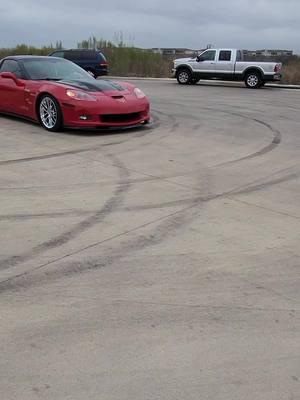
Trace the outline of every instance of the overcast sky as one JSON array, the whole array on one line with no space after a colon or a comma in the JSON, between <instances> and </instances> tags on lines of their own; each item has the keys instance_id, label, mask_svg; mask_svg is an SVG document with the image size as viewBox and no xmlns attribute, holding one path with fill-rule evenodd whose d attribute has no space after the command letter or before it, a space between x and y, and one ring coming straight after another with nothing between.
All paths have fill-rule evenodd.
<instances>
[{"instance_id":1,"label":"overcast sky","mask_svg":"<svg viewBox=\"0 0 300 400\"><path fill-rule=\"evenodd\" d=\"M40 46L62 40L64 47L76 47L77 42L94 35L98 38L113 40L118 32L123 32L124 41L139 47L185 47L195 49L202 48L211 43L216 47L229 47L249 49L274 48L279 49L290 49L300 54L300 0L294 0L105 0L0 0L0 47L7 47L22 43Z\"/></svg>"}]
</instances>

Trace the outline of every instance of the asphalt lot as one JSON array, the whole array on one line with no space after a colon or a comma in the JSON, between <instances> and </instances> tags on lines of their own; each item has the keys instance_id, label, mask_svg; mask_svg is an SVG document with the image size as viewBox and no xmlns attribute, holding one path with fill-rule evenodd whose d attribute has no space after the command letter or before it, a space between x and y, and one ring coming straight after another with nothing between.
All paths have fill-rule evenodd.
<instances>
[{"instance_id":1,"label":"asphalt lot","mask_svg":"<svg viewBox=\"0 0 300 400\"><path fill-rule=\"evenodd\" d=\"M145 400L295 400L300 398L300 281L299 277L300 233L300 131L300 91L269 88L253 91L240 86L202 84L183 88L172 81L140 81L136 84L148 94L152 103L153 123L150 127L121 132L95 133L68 131L50 134L37 125L0 115L0 222L1 226L0 283L0 387L2 400Z\"/></svg>"}]
</instances>

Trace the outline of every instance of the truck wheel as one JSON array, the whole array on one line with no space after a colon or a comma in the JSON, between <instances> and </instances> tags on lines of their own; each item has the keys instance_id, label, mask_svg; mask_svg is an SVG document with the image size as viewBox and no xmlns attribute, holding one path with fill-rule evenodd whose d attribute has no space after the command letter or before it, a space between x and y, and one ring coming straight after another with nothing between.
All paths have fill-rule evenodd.
<instances>
[{"instance_id":1,"label":"truck wheel","mask_svg":"<svg viewBox=\"0 0 300 400\"><path fill-rule=\"evenodd\" d=\"M176 77L179 84L190 84L192 80L192 74L189 69L183 69L179 70Z\"/></svg>"},{"instance_id":2,"label":"truck wheel","mask_svg":"<svg viewBox=\"0 0 300 400\"><path fill-rule=\"evenodd\" d=\"M255 71L247 74L245 80L245 84L248 88L255 89L260 87L262 82L261 76L260 76L259 72L255 72Z\"/></svg>"}]
</instances>

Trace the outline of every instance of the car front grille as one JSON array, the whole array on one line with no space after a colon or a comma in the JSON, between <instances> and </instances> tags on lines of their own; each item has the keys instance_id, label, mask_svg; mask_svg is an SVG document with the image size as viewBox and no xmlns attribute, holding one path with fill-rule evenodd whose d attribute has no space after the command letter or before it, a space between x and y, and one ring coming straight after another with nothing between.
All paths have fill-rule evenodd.
<instances>
[{"instance_id":1,"label":"car front grille","mask_svg":"<svg viewBox=\"0 0 300 400\"><path fill-rule=\"evenodd\" d=\"M108 114L100 115L100 121L106 123L120 123L133 122L141 118L142 117L142 113L140 112L134 112L136 113L118 114Z\"/></svg>"}]
</instances>

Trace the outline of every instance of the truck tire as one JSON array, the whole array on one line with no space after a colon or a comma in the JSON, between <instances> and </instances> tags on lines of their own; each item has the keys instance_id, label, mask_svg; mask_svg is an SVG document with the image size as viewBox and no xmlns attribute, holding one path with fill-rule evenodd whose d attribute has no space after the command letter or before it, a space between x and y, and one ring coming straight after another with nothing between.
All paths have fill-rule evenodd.
<instances>
[{"instance_id":1,"label":"truck tire","mask_svg":"<svg viewBox=\"0 0 300 400\"><path fill-rule=\"evenodd\" d=\"M190 84L192 80L192 74L190 70L186 68L179 69L176 75L177 80L179 84Z\"/></svg>"},{"instance_id":2,"label":"truck tire","mask_svg":"<svg viewBox=\"0 0 300 400\"><path fill-rule=\"evenodd\" d=\"M197 84L200 80L200 78L196 78L194 77L192 78L190 83L193 85Z\"/></svg>"},{"instance_id":3,"label":"truck tire","mask_svg":"<svg viewBox=\"0 0 300 400\"><path fill-rule=\"evenodd\" d=\"M262 80L261 75L260 73L256 71L252 71L252 72L247 73L245 79L245 84L248 88L252 89L256 89L261 87Z\"/></svg>"}]
</instances>

